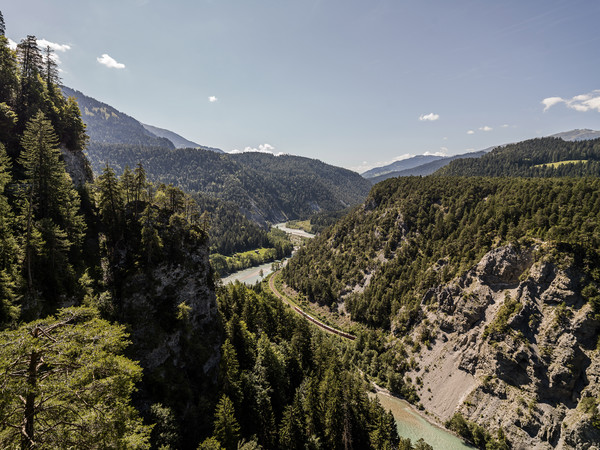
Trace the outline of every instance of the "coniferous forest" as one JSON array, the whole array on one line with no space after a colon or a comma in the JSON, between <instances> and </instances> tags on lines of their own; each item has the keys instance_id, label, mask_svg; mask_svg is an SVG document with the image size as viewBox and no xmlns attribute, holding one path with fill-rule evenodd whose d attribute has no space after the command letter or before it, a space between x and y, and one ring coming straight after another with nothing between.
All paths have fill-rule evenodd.
<instances>
[{"instance_id":1,"label":"coniferous forest","mask_svg":"<svg viewBox=\"0 0 600 450\"><path fill-rule=\"evenodd\" d=\"M11 50L0 11L0 447L27 449L81 448L156 449L433 449L426 442L399 436L395 417L377 400L382 392L408 401L428 418L480 449L537 448L596 448L600 438L600 139L569 142L556 138L535 139L499 147L479 158L457 159L431 176L391 178L373 185L355 173L306 158L260 154L224 154L200 148L177 149L165 138L151 137L132 117L120 117L114 132L103 122L101 110L82 111L103 125L91 143L76 98L65 98L52 48L41 48L32 34ZM237 282L223 287L219 277L245 267L286 257L290 259L267 281L250 286ZM295 250L283 230L267 230L264 224L291 219L318 235ZM305 309L347 337L324 331L297 312Z\"/></svg>"},{"instance_id":2,"label":"coniferous forest","mask_svg":"<svg viewBox=\"0 0 600 450\"><path fill-rule=\"evenodd\" d=\"M150 183L141 160L118 174L108 165L94 181L83 151L87 140L77 103L62 96L51 50L38 48L35 36L29 36L11 51L2 27L0 38L0 255L0 379L0 441L3 448L199 448L296 448L391 447L399 442L393 419L376 401L368 398L364 379L348 365L339 342L313 329L266 292L237 285L216 290L209 262L209 248L226 253L272 243L284 254L290 251L279 237L270 237L258 229L248 239L223 232L221 239L209 244L208 219L212 214L227 230L229 217L207 199L193 197L170 185Z\"/></svg>"}]
</instances>

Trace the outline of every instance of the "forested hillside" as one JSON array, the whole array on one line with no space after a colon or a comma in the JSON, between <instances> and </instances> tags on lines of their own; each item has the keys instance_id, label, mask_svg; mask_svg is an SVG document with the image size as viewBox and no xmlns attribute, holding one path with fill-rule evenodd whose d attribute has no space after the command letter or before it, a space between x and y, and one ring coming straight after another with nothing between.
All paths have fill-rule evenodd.
<instances>
[{"instance_id":1,"label":"forested hillside","mask_svg":"<svg viewBox=\"0 0 600 450\"><path fill-rule=\"evenodd\" d=\"M404 306L415 308L429 288L448 281L466 270L495 246L525 238L565 242L582 247L586 253L595 254L600 246L600 180L596 178L570 179L507 179L440 177L409 177L384 181L374 186L366 202L300 250L284 271L285 280L314 299L330 304L340 297L348 297L347 308L356 320L388 329Z\"/></svg>"},{"instance_id":2,"label":"forested hillside","mask_svg":"<svg viewBox=\"0 0 600 450\"><path fill-rule=\"evenodd\" d=\"M600 176L600 139L569 141L550 137L546 138L534 139L499 147L479 159L461 159L453 161L447 166L437 171L434 175L471 176L512 176L527 177Z\"/></svg>"},{"instance_id":3,"label":"forested hillside","mask_svg":"<svg viewBox=\"0 0 600 450\"><path fill-rule=\"evenodd\" d=\"M201 449L212 449L217 441L225 448L235 449L239 438L249 441L255 439L266 448L296 449L313 448L341 449L348 448L397 448L399 439L391 412L386 413L376 400L368 398L364 381L347 357L348 351L339 339L323 334L273 296L263 291L259 285L253 290L239 283L227 287L219 295L219 306L223 328L225 332L219 378L220 398L215 414L214 434L201 445ZM411 449L410 443L404 442L404 449Z\"/></svg>"},{"instance_id":4,"label":"forested hillside","mask_svg":"<svg viewBox=\"0 0 600 450\"><path fill-rule=\"evenodd\" d=\"M297 317L272 296L237 285L220 292L218 305L209 260L208 219L212 212L218 219L230 217L207 199L202 211L192 197L173 185L149 183L141 163L117 176L111 167L105 166L96 180L88 178L75 185L69 170L87 167L82 151L87 140L76 102L61 95L50 49L43 55L34 36L28 36L12 51L4 34L4 22L0 12L0 101L2 134L0 138L0 447L5 448L120 448L125 449L174 448L321 448L388 448L399 443L410 450L411 444L398 438L392 416L367 397L365 383L344 357L344 349ZM239 241L223 238L215 247L236 249Z\"/></svg>"},{"instance_id":5,"label":"forested hillside","mask_svg":"<svg viewBox=\"0 0 600 450\"><path fill-rule=\"evenodd\" d=\"M123 113L108 105L86 96L82 93L65 86L61 86L60 88L66 98L72 98L78 105L82 115L82 119L86 126L87 134L91 141L107 143L118 143L136 145L161 146L170 148L174 148L173 143L167 139L155 135L151 132L145 129L143 125L135 119Z\"/></svg>"},{"instance_id":6,"label":"forested hillside","mask_svg":"<svg viewBox=\"0 0 600 450\"><path fill-rule=\"evenodd\" d=\"M461 434L482 448L501 427L516 446L555 446L560 440L576 448L578 442L600 438L594 409L576 405L597 402L600 386L594 381L599 361L595 350L600 328L600 178L494 178L433 176L391 179L375 185L365 203L303 247L283 270L284 280L311 300L329 306L334 313L347 314L373 330L363 347L363 358L373 358L363 369L445 421L455 410L464 414L448 424L462 430ZM527 417L519 417L519 402L533 405ZM570 425L561 428L558 413L562 407ZM565 365L571 368L572 383L561 370Z\"/></svg>"},{"instance_id":7,"label":"forested hillside","mask_svg":"<svg viewBox=\"0 0 600 450\"><path fill-rule=\"evenodd\" d=\"M371 184L355 173L348 170L328 165L317 160L288 155L276 156L259 153L250 153L231 155L192 149L178 149L100 144L91 142L86 152L96 173L109 163L119 174L126 166L133 167L142 160L150 179L155 182L176 185L188 192L197 192L235 203L246 216L260 223L267 221L274 223L307 216L318 211L335 211L361 202L366 196Z\"/></svg>"}]
</instances>

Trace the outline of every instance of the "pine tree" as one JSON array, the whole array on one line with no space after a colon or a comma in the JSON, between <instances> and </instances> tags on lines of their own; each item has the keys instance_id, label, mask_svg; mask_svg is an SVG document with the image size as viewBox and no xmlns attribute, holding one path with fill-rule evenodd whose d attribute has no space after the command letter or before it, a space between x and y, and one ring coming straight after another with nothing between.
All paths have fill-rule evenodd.
<instances>
[{"instance_id":1,"label":"pine tree","mask_svg":"<svg viewBox=\"0 0 600 450\"><path fill-rule=\"evenodd\" d=\"M43 60L43 64L42 71L43 77L49 90L53 88L56 85L60 84L60 80L57 61L55 57L54 52L50 46L48 46L44 49Z\"/></svg>"},{"instance_id":2,"label":"pine tree","mask_svg":"<svg viewBox=\"0 0 600 450\"><path fill-rule=\"evenodd\" d=\"M134 200L135 192L135 181L134 174L127 164L120 178L120 184L124 197L125 205L127 205Z\"/></svg>"},{"instance_id":3,"label":"pine tree","mask_svg":"<svg viewBox=\"0 0 600 450\"><path fill-rule=\"evenodd\" d=\"M124 214L123 211L123 192L113 169L107 165L104 169L102 174L98 178L96 183L98 195L98 202L102 221L107 231L109 236L113 243L119 240L124 230L123 221Z\"/></svg>"},{"instance_id":4,"label":"pine tree","mask_svg":"<svg viewBox=\"0 0 600 450\"><path fill-rule=\"evenodd\" d=\"M81 217L73 216L73 209L77 210L79 206L79 198L66 171L64 163L61 159L61 152L58 146L58 139L50 122L41 111L28 123L21 142L24 149L18 162L25 168L25 178L23 185L27 191L27 197L31 202L36 219L49 218L67 230L71 239L78 240L81 236L83 223Z\"/></svg>"},{"instance_id":5,"label":"pine tree","mask_svg":"<svg viewBox=\"0 0 600 450\"><path fill-rule=\"evenodd\" d=\"M4 146L0 142L0 327L17 317L18 309L15 304L16 302L16 285L15 281L17 274L15 270L17 266L18 249L16 240L13 231L14 216L11 208L4 193L6 186L10 183L12 178L10 172L11 163L5 152Z\"/></svg>"},{"instance_id":6,"label":"pine tree","mask_svg":"<svg viewBox=\"0 0 600 450\"><path fill-rule=\"evenodd\" d=\"M17 46L17 53L20 66L21 78L26 81L35 77L43 71L43 58L40 50L38 46L36 37L32 35L28 35L27 38L22 40Z\"/></svg>"},{"instance_id":7,"label":"pine tree","mask_svg":"<svg viewBox=\"0 0 600 450\"><path fill-rule=\"evenodd\" d=\"M20 85L19 100L17 104L17 113L21 122L28 122L37 112L44 103L44 96L45 86L41 76L43 68L43 58L37 43L36 37L28 34L27 38L22 40L17 46L17 58L19 63L20 75ZM22 127L19 131L21 133Z\"/></svg>"},{"instance_id":8,"label":"pine tree","mask_svg":"<svg viewBox=\"0 0 600 450\"><path fill-rule=\"evenodd\" d=\"M57 316L24 324L17 329L0 333L0 445L4 448L139 448L149 448L148 442L150 427L144 425L130 402L135 383L140 380L142 371L138 364L121 355L128 344L123 326L112 325L98 318L95 310L84 308L71 308L59 311Z\"/></svg>"},{"instance_id":9,"label":"pine tree","mask_svg":"<svg viewBox=\"0 0 600 450\"><path fill-rule=\"evenodd\" d=\"M18 161L24 168L25 175L19 193L20 213L18 217L22 232L24 255L24 263L29 297L33 297L34 283L34 270L36 265L42 269L37 276L51 277L38 280L37 285L53 297L52 289L64 281L64 275L72 270L65 266L57 268L56 264L59 260L68 265L68 258L66 253L81 245L85 229L85 222L79 212L80 200L65 169L52 125L40 111L27 125L21 142L23 150ZM47 270L47 264L51 264L58 270L54 273Z\"/></svg>"},{"instance_id":10,"label":"pine tree","mask_svg":"<svg viewBox=\"0 0 600 450\"><path fill-rule=\"evenodd\" d=\"M19 84L17 74L17 60L15 52L8 46L8 40L4 35L0 35L0 103L6 103L12 107L15 104L17 91Z\"/></svg>"},{"instance_id":11,"label":"pine tree","mask_svg":"<svg viewBox=\"0 0 600 450\"><path fill-rule=\"evenodd\" d=\"M214 427L214 436L226 450L236 450L240 436L240 428L235 416L235 409L233 404L229 397L223 395L218 403L215 414Z\"/></svg>"},{"instance_id":12,"label":"pine tree","mask_svg":"<svg viewBox=\"0 0 600 450\"><path fill-rule=\"evenodd\" d=\"M146 174L145 170L141 162L138 163L134 171L133 199L134 203L134 219L137 220L140 212L139 206L139 202L152 199L150 195L146 195L148 187L149 186L147 181Z\"/></svg>"},{"instance_id":13,"label":"pine tree","mask_svg":"<svg viewBox=\"0 0 600 450\"><path fill-rule=\"evenodd\" d=\"M80 151L85 149L88 139L86 132L86 126L81 118L81 112L75 98L70 97L66 101L62 100L57 103L63 103L58 120L62 126L62 132L59 137L61 142L69 149L73 151ZM63 99L60 89L56 86L53 87L56 92L56 99ZM89 172L91 179L91 168L88 168Z\"/></svg>"},{"instance_id":14,"label":"pine tree","mask_svg":"<svg viewBox=\"0 0 600 450\"><path fill-rule=\"evenodd\" d=\"M155 207L149 203L144 210L140 218L141 230L141 253L145 255L146 262L149 263L160 255L163 245L161 238L156 227L158 218L158 214Z\"/></svg>"},{"instance_id":15,"label":"pine tree","mask_svg":"<svg viewBox=\"0 0 600 450\"><path fill-rule=\"evenodd\" d=\"M0 10L0 36L5 36L5 30L6 32L5 23L2 12Z\"/></svg>"},{"instance_id":16,"label":"pine tree","mask_svg":"<svg viewBox=\"0 0 600 450\"><path fill-rule=\"evenodd\" d=\"M222 357L220 365L220 383L222 388L222 392L230 398L236 406L240 407L243 395L241 387L241 383L239 365L236 352L230 340L226 339L222 347Z\"/></svg>"}]
</instances>

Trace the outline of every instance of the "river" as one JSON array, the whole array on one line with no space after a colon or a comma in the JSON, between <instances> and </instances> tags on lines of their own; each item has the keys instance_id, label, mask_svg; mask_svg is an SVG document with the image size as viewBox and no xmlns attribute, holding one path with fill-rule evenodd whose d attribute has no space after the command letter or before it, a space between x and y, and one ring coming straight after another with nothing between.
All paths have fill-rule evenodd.
<instances>
[{"instance_id":1,"label":"river","mask_svg":"<svg viewBox=\"0 0 600 450\"><path fill-rule=\"evenodd\" d=\"M391 411L396 422L398 433L401 437L410 438L413 445L421 438L436 450L455 450L474 449L457 437L441 428L432 424L419 415L411 406L408 402L389 395L383 392L377 392L377 396L384 409Z\"/></svg>"},{"instance_id":2,"label":"river","mask_svg":"<svg viewBox=\"0 0 600 450\"><path fill-rule=\"evenodd\" d=\"M272 273L272 262L264 264L239 271L229 275L227 277L221 278L222 283L226 285L237 280L248 285L252 285L261 280L268 275ZM272 226L274 227L286 232L286 233L306 238L313 238L314 235L298 229L287 228L284 223L279 223ZM262 269L262 278L260 274Z\"/></svg>"},{"instance_id":3,"label":"river","mask_svg":"<svg viewBox=\"0 0 600 450\"><path fill-rule=\"evenodd\" d=\"M399 435L405 438L410 438L413 445L421 437L436 450L454 450L473 449L456 436L430 423L413 410L409 403L405 401L378 391L377 396L385 409L391 411L395 419ZM236 272L222 279L224 285L238 280L243 283L251 285L261 280L272 272L272 263L266 263L259 266ZM314 235L298 229L287 228L283 222L273 226L290 234L313 239ZM263 277L259 276L262 269Z\"/></svg>"},{"instance_id":4,"label":"river","mask_svg":"<svg viewBox=\"0 0 600 450\"><path fill-rule=\"evenodd\" d=\"M235 281L236 280L249 285L254 285L257 281L261 281L265 277L271 273L272 273L272 262L264 264L239 271L229 275L227 277L221 278L223 285L226 285ZM260 273L262 269L262 278Z\"/></svg>"},{"instance_id":5,"label":"river","mask_svg":"<svg viewBox=\"0 0 600 450\"><path fill-rule=\"evenodd\" d=\"M289 234L307 238L313 238L316 236L303 230L290 228L286 227L286 223L285 222L283 223L279 223L272 226L275 228L277 228Z\"/></svg>"}]
</instances>

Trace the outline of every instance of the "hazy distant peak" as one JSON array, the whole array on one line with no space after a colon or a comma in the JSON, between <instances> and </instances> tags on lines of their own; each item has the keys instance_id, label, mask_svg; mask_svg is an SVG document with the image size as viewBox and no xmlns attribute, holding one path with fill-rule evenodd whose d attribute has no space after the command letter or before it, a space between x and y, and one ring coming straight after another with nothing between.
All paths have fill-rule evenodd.
<instances>
[{"instance_id":1,"label":"hazy distant peak","mask_svg":"<svg viewBox=\"0 0 600 450\"><path fill-rule=\"evenodd\" d=\"M361 174L364 178L372 178L384 175L390 173L414 168L433 161L444 159L444 156L432 155L417 155L415 156L396 161L384 166L374 168L366 171Z\"/></svg>"},{"instance_id":2,"label":"hazy distant peak","mask_svg":"<svg viewBox=\"0 0 600 450\"><path fill-rule=\"evenodd\" d=\"M575 129L568 131L559 133L551 135L550 137L560 138L566 141L570 141L589 140L593 139L600 138L600 131L597 131L589 129Z\"/></svg>"},{"instance_id":3,"label":"hazy distant peak","mask_svg":"<svg viewBox=\"0 0 600 450\"><path fill-rule=\"evenodd\" d=\"M150 125L141 123L143 127L154 135L159 137L163 137L168 139L174 144L176 148L194 148L199 147L199 144L188 140L177 134L171 131Z\"/></svg>"}]
</instances>

